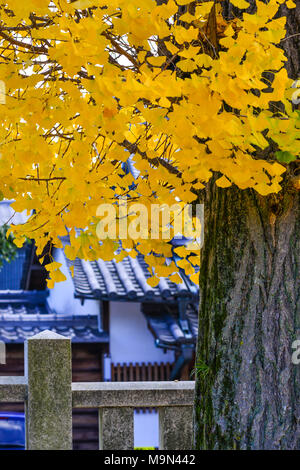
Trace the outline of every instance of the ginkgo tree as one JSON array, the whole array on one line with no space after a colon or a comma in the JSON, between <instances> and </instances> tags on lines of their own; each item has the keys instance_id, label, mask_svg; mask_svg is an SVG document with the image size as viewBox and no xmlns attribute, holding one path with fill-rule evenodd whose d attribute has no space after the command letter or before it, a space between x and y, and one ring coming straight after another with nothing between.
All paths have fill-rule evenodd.
<instances>
[{"instance_id":1,"label":"ginkgo tree","mask_svg":"<svg viewBox=\"0 0 300 470\"><path fill-rule=\"evenodd\" d=\"M138 239L106 238L100 242L97 233L97 208L102 204L115 204L126 199L149 207L153 204L205 204L205 242L201 252L200 275L201 298L199 316L199 340L196 365L195 446L199 448L299 448L299 370L291 363L292 344L299 326L299 231L300 227L299 190L300 115L297 107L299 92L299 7L291 0L248 1L132 0L29 0L25 2L6 0L0 4L0 79L5 85L5 105L1 105L0 150L0 189L4 198L13 198L15 211L27 210L31 216L24 225L11 227L17 245L21 246L27 238L34 239L42 262L46 247L62 247L61 237L68 235L71 243L64 249L70 259L120 259L142 253L147 261L151 275L148 282L155 286L163 275L177 282L178 264L164 262L172 253L172 245L162 237L151 238L151 224L141 228ZM197 283L194 248L180 247L180 267ZM54 262L47 266L50 274L48 285L64 280L59 263ZM138 177L126 171L126 163L132 154Z\"/></svg>"}]
</instances>

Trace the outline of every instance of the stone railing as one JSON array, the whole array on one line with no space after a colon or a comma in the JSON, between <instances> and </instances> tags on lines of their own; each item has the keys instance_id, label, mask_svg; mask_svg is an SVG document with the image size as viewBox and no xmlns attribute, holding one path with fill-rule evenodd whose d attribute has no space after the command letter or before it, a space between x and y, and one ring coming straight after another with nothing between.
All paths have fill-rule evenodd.
<instances>
[{"instance_id":1,"label":"stone railing","mask_svg":"<svg viewBox=\"0 0 300 470\"><path fill-rule=\"evenodd\" d=\"M50 450L72 449L72 408L99 408L99 434L100 450L129 450L134 448L134 408L155 407L159 410L160 449L169 450L192 450L192 415L194 388L194 382L102 382L72 383L71 374L71 343L69 339L49 331L45 331L27 340L25 347L25 377L0 377L0 402L25 402L26 416L26 449Z\"/></svg>"}]
</instances>

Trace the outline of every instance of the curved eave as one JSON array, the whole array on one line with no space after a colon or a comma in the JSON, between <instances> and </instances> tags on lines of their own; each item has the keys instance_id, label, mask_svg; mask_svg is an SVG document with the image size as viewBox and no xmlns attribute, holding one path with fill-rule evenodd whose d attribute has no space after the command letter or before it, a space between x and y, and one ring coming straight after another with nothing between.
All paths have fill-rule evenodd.
<instances>
[{"instance_id":1,"label":"curved eave","mask_svg":"<svg viewBox=\"0 0 300 470\"><path fill-rule=\"evenodd\" d=\"M121 295L117 295L111 296L93 293L84 293L77 291L75 291L74 297L81 300L97 300L115 302L113 301L124 302L132 302L143 303L152 302L156 303L173 304L177 304L179 299L183 298L189 300L193 303L198 303L199 299L198 295L194 295L188 292L183 292L179 294L175 294L174 296L165 297L152 295L153 296L147 295L142 296L140 295L133 296Z\"/></svg>"}]
</instances>

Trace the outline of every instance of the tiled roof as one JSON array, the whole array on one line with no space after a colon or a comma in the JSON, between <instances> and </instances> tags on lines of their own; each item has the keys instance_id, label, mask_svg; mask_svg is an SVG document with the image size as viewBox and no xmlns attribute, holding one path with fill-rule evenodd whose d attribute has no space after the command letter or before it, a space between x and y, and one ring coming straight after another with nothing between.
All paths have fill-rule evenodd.
<instances>
[{"instance_id":1,"label":"tiled roof","mask_svg":"<svg viewBox=\"0 0 300 470\"><path fill-rule=\"evenodd\" d=\"M96 342L108 342L108 335L98 330L98 317L95 315L78 315L74 316L66 315L59 315L51 311L46 300L47 292L5 291L0 291L0 339L6 343L23 343L24 340L42 331L48 329L69 338L74 342L80 343L85 342L89 343Z\"/></svg>"},{"instance_id":2,"label":"tiled roof","mask_svg":"<svg viewBox=\"0 0 300 470\"><path fill-rule=\"evenodd\" d=\"M198 332L198 317L196 307L195 305L189 305L185 312L185 319L180 319L177 315L167 311L161 311L159 312L151 311L151 308L144 308L148 306L143 306L143 312L146 318L148 326L155 339L157 346L167 349L180 349L183 344L195 345L197 340Z\"/></svg>"},{"instance_id":3,"label":"tiled roof","mask_svg":"<svg viewBox=\"0 0 300 470\"><path fill-rule=\"evenodd\" d=\"M148 285L147 280L151 275L147 269L147 265L142 255L139 255L135 258L127 257L121 262L97 260L98 261L86 261L77 259L73 262L67 260L69 267L74 264L74 275L73 280L75 287L75 296L82 298L96 298L105 300L149 301L160 302L173 301L180 297L186 297L197 301L199 293L198 287L190 281L188 277L182 272L180 274L182 281L179 285L170 281L166 278L161 278L158 286L154 287Z\"/></svg>"},{"instance_id":4,"label":"tiled roof","mask_svg":"<svg viewBox=\"0 0 300 470\"><path fill-rule=\"evenodd\" d=\"M109 340L107 333L102 333L97 330L97 317L89 318L86 316L67 317L62 318L57 315L24 314L13 320L8 312L7 316L1 314L0 321L0 339L6 343L22 343L30 337L47 329L71 339L72 342L79 343L93 343L108 342Z\"/></svg>"},{"instance_id":5,"label":"tiled roof","mask_svg":"<svg viewBox=\"0 0 300 470\"><path fill-rule=\"evenodd\" d=\"M34 290L29 291L23 290L6 290L0 289L0 303L4 302L16 303L14 302L23 303L44 303L49 295L49 291L45 290L38 290L40 291Z\"/></svg>"}]
</instances>

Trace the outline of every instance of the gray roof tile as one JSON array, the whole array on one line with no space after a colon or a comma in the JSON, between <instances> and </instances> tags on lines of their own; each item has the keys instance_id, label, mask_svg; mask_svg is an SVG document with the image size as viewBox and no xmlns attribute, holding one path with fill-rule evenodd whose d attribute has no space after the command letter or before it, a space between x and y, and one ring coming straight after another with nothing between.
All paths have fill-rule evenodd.
<instances>
[{"instance_id":1,"label":"gray roof tile","mask_svg":"<svg viewBox=\"0 0 300 470\"><path fill-rule=\"evenodd\" d=\"M157 287L152 287L146 282L151 275L147 268L143 255L139 255L135 258L127 257L117 264L115 260L107 261L100 260L94 261L86 261L78 259L74 261L67 260L68 266L74 265L74 275L73 280L75 288L75 296L83 298L97 298L105 300L147 301L170 302L174 301L179 297L187 297L197 301L199 293L198 287L190 281L188 277L182 272L179 273L183 281L179 284L175 284L166 278L161 278Z\"/></svg>"},{"instance_id":2,"label":"gray roof tile","mask_svg":"<svg viewBox=\"0 0 300 470\"><path fill-rule=\"evenodd\" d=\"M180 349L183 344L195 345L198 334L198 321L197 306L192 303L187 305L185 313L187 319L181 320L180 319L175 309L167 311L163 306L159 309L155 309L155 306L148 304L144 304L142 309L146 319L149 328L155 339L157 346L167 349Z\"/></svg>"},{"instance_id":3,"label":"gray roof tile","mask_svg":"<svg viewBox=\"0 0 300 470\"><path fill-rule=\"evenodd\" d=\"M58 315L49 308L46 298L47 292L21 291L0 291L0 340L9 343L22 343L28 338L47 329L51 330L69 338L74 342L108 342L108 337L107 333L99 331L98 326L98 319L97 315Z\"/></svg>"}]
</instances>

